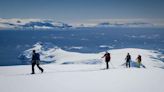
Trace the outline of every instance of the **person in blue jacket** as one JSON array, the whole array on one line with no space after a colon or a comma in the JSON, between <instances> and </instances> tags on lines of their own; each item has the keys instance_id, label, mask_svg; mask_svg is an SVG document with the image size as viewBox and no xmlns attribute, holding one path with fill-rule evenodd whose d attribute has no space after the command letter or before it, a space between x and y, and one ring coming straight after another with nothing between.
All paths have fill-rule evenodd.
<instances>
[{"instance_id":1,"label":"person in blue jacket","mask_svg":"<svg viewBox=\"0 0 164 92\"><path fill-rule=\"evenodd\" d=\"M126 61L126 68L130 67L128 68L130 68L131 59L131 55L128 53L125 59Z\"/></svg>"}]
</instances>

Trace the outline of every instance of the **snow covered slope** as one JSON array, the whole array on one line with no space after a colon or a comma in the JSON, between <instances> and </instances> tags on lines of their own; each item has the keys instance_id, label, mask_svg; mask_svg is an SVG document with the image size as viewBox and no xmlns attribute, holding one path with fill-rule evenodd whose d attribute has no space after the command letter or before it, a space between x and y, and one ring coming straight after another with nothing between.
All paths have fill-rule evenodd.
<instances>
[{"instance_id":1,"label":"snow covered slope","mask_svg":"<svg viewBox=\"0 0 164 92\"><path fill-rule=\"evenodd\" d=\"M37 74L33 75L30 75L31 70L31 66L30 65L20 66L16 66L0 67L0 91L3 92L163 92L164 88L164 86L163 88L164 82L162 78L164 77L164 70L159 68L145 68L147 69L139 68L133 68L129 69L123 68L117 68L106 70L101 70L101 68L105 66L103 65L72 65L59 65L50 64L46 65L42 65L42 66L45 70L46 71L42 74L39 73L38 69L36 69Z\"/></svg>"},{"instance_id":2,"label":"snow covered slope","mask_svg":"<svg viewBox=\"0 0 164 92\"><path fill-rule=\"evenodd\" d=\"M36 49L35 50L41 54L41 60L47 62L54 61L54 63L42 65L40 66L44 68L44 72L42 75L39 70L35 67L36 74L31 76L31 65L10 66L6 66L0 67L0 91L3 92L163 92L164 88L164 82L162 78L164 77L164 64L159 58L164 55L156 51L133 48L118 49L110 50L109 51L111 54L112 59L111 60L112 63L109 63L110 69L104 71L105 64L100 57L103 56L104 52L96 53L83 53L71 52L65 51L59 48L52 45L48 45L41 43L36 43L33 48L27 50L20 56L30 60L32 50ZM138 54L142 55L142 59L143 59L142 63L147 67L145 68L137 68L134 64L132 68L125 68L124 64L125 60L124 61L125 57L128 52L131 54L133 63L134 63L136 58Z\"/></svg>"}]
</instances>

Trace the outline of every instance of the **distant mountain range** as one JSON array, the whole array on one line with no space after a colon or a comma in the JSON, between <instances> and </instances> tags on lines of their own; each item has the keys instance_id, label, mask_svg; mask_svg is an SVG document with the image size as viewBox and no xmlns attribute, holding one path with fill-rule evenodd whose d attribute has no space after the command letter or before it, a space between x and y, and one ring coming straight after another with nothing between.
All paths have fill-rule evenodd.
<instances>
[{"instance_id":1,"label":"distant mountain range","mask_svg":"<svg viewBox=\"0 0 164 92\"><path fill-rule=\"evenodd\" d=\"M11 19L6 19L0 18L0 27L1 31L3 29L19 29L24 30L28 29L32 30L39 29L63 29L78 28L88 27L87 24L82 24L78 26L73 26L73 25L62 22L57 22L53 20L49 19L51 20L43 19L19 19L15 18ZM93 27L155 27L155 25L151 23L143 22L127 22L123 23L115 22L103 22L95 24L92 26L88 26L92 28Z\"/></svg>"},{"instance_id":2,"label":"distant mountain range","mask_svg":"<svg viewBox=\"0 0 164 92\"><path fill-rule=\"evenodd\" d=\"M95 26L98 27L152 27L155 25L151 23L141 22L137 22L123 23L114 23L106 22L102 22L104 23L100 23Z\"/></svg>"},{"instance_id":3,"label":"distant mountain range","mask_svg":"<svg viewBox=\"0 0 164 92\"><path fill-rule=\"evenodd\" d=\"M72 28L72 26L68 24L61 22L56 22L52 20L38 19L0 19L0 29L29 29L33 30L38 29L51 29L60 28L58 29Z\"/></svg>"}]
</instances>

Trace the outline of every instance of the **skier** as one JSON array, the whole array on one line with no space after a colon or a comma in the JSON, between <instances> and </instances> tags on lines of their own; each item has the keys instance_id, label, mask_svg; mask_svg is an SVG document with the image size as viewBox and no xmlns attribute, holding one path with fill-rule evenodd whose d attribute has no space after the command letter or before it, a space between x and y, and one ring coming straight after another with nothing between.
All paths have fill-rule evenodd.
<instances>
[{"instance_id":1,"label":"skier","mask_svg":"<svg viewBox=\"0 0 164 92\"><path fill-rule=\"evenodd\" d=\"M131 56L128 52L127 55L125 59L126 61L126 68L129 68L127 67L131 68L130 67Z\"/></svg>"},{"instance_id":2,"label":"skier","mask_svg":"<svg viewBox=\"0 0 164 92\"><path fill-rule=\"evenodd\" d=\"M39 53L36 53L34 49L32 55L32 73L30 74L35 74L34 67L36 64L37 66L41 72L42 74L44 70L39 66L40 58L40 57Z\"/></svg>"},{"instance_id":3,"label":"skier","mask_svg":"<svg viewBox=\"0 0 164 92\"><path fill-rule=\"evenodd\" d=\"M108 63L110 62L111 56L110 58L110 53L108 53L107 50L103 57L100 58L104 58L105 56L106 68L107 70L109 68L109 64Z\"/></svg>"}]
</instances>

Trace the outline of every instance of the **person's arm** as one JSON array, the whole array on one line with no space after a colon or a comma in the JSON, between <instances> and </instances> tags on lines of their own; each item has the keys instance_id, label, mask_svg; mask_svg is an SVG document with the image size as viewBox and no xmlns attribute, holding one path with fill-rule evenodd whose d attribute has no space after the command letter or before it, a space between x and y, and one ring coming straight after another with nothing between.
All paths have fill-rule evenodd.
<instances>
[{"instance_id":1,"label":"person's arm","mask_svg":"<svg viewBox=\"0 0 164 92\"><path fill-rule=\"evenodd\" d=\"M31 61L32 64L34 59L34 54L32 54Z\"/></svg>"},{"instance_id":2,"label":"person's arm","mask_svg":"<svg viewBox=\"0 0 164 92\"><path fill-rule=\"evenodd\" d=\"M102 58L106 57L105 56L105 55L101 57Z\"/></svg>"},{"instance_id":3,"label":"person's arm","mask_svg":"<svg viewBox=\"0 0 164 92\"><path fill-rule=\"evenodd\" d=\"M32 56L31 60L35 59L34 58L34 54L32 54Z\"/></svg>"},{"instance_id":4,"label":"person's arm","mask_svg":"<svg viewBox=\"0 0 164 92\"><path fill-rule=\"evenodd\" d=\"M137 56L136 61L138 61L138 57Z\"/></svg>"}]
</instances>

